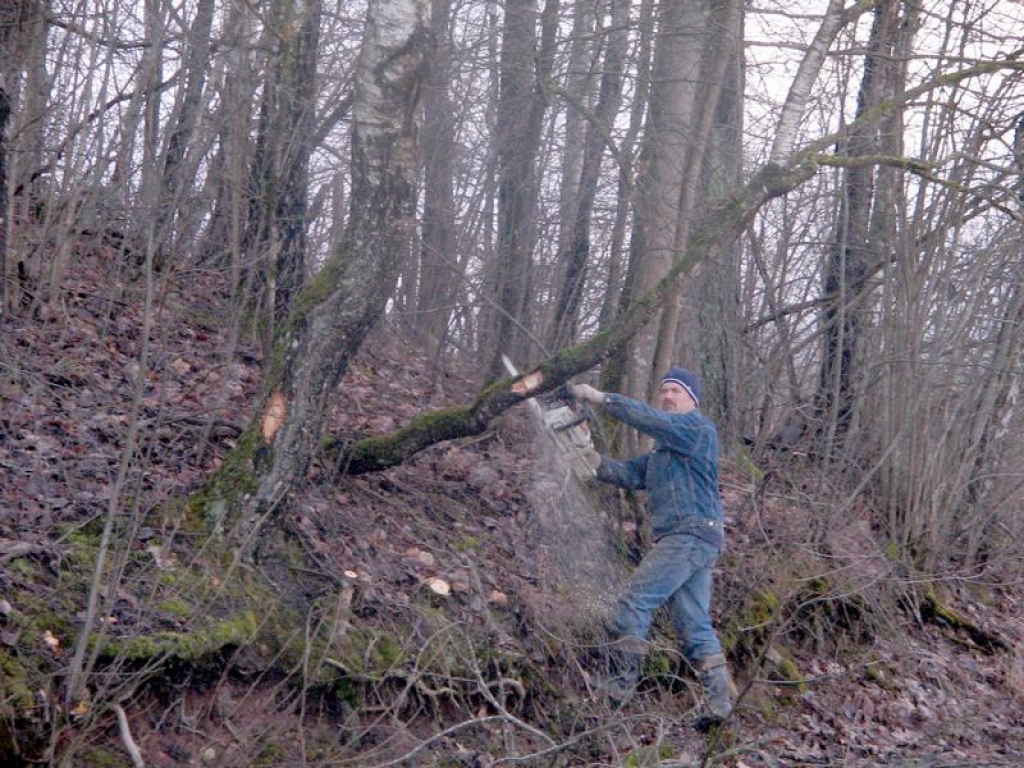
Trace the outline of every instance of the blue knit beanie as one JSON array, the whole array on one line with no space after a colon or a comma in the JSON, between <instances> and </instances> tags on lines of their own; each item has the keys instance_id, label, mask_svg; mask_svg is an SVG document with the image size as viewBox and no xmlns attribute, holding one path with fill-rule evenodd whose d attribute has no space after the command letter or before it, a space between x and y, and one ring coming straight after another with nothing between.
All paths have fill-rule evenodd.
<instances>
[{"instance_id":1,"label":"blue knit beanie","mask_svg":"<svg viewBox=\"0 0 1024 768\"><path fill-rule=\"evenodd\" d=\"M679 367L673 367L666 373L661 382L663 384L670 382L675 383L683 387L690 395L698 407L700 403L701 385L697 375Z\"/></svg>"}]
</instances>

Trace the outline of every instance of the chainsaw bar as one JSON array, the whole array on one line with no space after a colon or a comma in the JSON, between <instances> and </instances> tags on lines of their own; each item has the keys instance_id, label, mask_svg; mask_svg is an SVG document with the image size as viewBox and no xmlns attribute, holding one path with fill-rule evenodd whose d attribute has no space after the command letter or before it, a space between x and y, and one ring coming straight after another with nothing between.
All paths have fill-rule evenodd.
<instances>
[{"instance_id":1,"label":"chainsaw bar","mask_svg":"<svg viewBox=\"0 0 1024 768\"><path fill-rule=\"evenodd\" d=\"M596 471L585 461L585 452L594 448L587 417L576 410L575 403L569 394L567 387L561 387L545 399L533 397L527 399L530 407L540 422L543 432L579 479L584 480L595 477ZM501 356L506 369L511 376L520 376L519 372L506 354Z\"/></svg>"}]
</instances>

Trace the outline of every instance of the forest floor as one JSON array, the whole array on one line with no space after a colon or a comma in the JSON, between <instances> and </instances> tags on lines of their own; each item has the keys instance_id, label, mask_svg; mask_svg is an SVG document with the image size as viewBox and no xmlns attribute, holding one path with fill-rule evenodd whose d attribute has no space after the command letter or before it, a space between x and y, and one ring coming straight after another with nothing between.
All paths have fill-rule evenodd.
<instances>
[{"instance_id":1,"label":"forest floor","mask_svg":"<svg viewBox=\"0 0 1024 768\"><path fill-rule=\"evenodd\" d=\"M374 702L330 704L323 685L297 694L296 670L248 669L238 647L196 670L159 672L120 701L127 720L119 727L116 707L96 707L90 719L59 710L60 687L85 610L54 619L52 632L31 615L33 599L49 599L76 568L74 532L116 515L157 508L187 495L216 467L251 416L259 382L258 353L250 344L229 345L230 310L216 278L182 274L161 285L148 341L150 365L136 413L133 401L143 335L142 285L113 261L87 257L76 262L64 304L44 317L4 316L0 335L0 654L5 664L46 652L48 686L38 687L33 705L0 700L0 719L38 728L67 765L132 765L124 740L130 734L147 766L454 765L1024 766L1024 590L991 574L926 578L886 555L863 506L832 501L808 467L759 458L723 462L730 545L718 568L716 615L744 698L728 727L708 738L691 729L696 687L672 647L671 629L660 622L653 643L659 650L635 699L614 711L593 692L587 666L594 634L639 534L616 497L573 490L544 449L525 406L505 414L481 437L434 446L395 470L350 479L320 465L287 503L288 528L308 554L310 606L336 600L349 635L363 623L387 630L405 662L378 678ZM373 336L340 388L329 429L352 438L388 432L427 408L465 402L473 396L473 371L443 364L393 330ZM491 646L472 658L504 659L472 678L417 677L416 669L437 669L432 653L467 642ZM123 586L108 621L122 632L157 632L143 583ZM150 555L159 565L190 554L142 525L117 545ZM0 765L32 764L10 745ZM137 446L124 461L133 420L139 427Z\"/></svg>"}]
</instances>

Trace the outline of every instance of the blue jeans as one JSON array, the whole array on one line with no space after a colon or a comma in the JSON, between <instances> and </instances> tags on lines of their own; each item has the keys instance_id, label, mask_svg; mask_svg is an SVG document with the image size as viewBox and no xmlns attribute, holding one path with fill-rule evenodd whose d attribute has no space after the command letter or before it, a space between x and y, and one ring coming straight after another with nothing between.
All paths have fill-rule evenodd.
<instances>
[{"instance_id":1,"label":"blue jeans","mask_svg":"<svg viewBox=\"0 0 1024 768\"><path fill-rule=\"evenodd\" d=\"M712 587L712 571L718 556L717 547L691 535L677 534L662 537L644 557L634 573L623 595L619 598L613 628L623 640L637 639L646 641L655 611L668 601L674 626L683 654L692 662L721 652L722 648L712 625L710 610Z\"/></svg>"}]
</instances>

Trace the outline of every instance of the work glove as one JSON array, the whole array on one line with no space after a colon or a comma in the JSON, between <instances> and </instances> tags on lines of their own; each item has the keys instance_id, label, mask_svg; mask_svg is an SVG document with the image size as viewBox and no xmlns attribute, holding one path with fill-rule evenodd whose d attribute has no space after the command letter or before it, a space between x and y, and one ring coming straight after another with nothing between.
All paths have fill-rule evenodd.
<instances>
[{"instance_id":1,"label":"work glove","mask_svg":"<svg viewBox=\"0 0 1024 768\"><path fill-rule=\"evenodd\" d=\"M602 461L602 455L593 449L585 449L581 451L581 458L588 467L596 472Z\"/></svg>"},{"instance_id":2,"label":"work glove","mask_svg":"<svg viewBox=\"0 0 1024 768\"><path fill-rule=\"evenodd\" d=\"M599 404L605 401L606 394L603 392L587 384L572 384L569 388L573 398Z\"/></svg>"}]
</instances>

